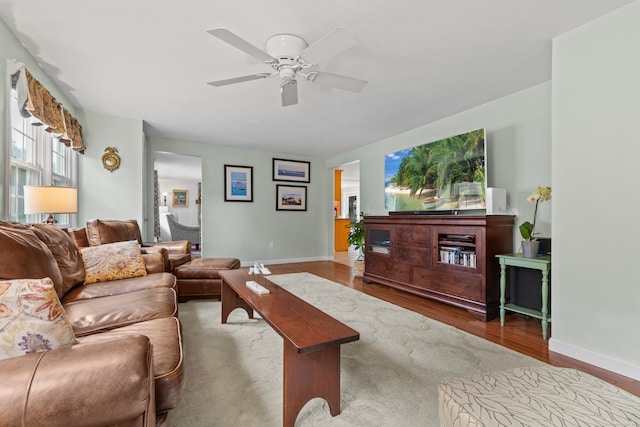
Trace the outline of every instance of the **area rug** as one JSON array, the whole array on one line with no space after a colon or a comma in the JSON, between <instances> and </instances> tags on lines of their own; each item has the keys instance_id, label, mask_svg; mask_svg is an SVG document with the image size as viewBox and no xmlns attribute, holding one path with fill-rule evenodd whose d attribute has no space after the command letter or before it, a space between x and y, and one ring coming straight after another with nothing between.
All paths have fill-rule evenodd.
<instances>
[{"instance_id":1,"label":"area rug","mask_svg":"<svg viewBox=\"0 0 640 427\"><path fill-rule=\"evenodd\" d=\"M410 311L309 273L296 273L270 276L270 280L361 333L360 340L341 346L341 414L331 418L326 402L318 398L307 403L298 416L295 426L438 426L438 384L446 379L511 368L545 365L536 360ZM244 310L234 310L225 325L221 324L221 303L216 301L193 300L180 305L180 318L183 323L186 383L175 409L170 412L167 425L179 427L212 426L273 427L282 425L283 340L260 318L249 320Z\"/></svg>"}]
</instances>

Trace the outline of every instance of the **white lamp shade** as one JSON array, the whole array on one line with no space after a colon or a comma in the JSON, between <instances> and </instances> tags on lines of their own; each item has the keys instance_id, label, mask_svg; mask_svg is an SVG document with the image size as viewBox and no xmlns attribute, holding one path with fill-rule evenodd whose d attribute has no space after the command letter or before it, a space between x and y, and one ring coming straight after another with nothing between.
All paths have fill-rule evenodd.
<instances>
[{"instance_id":1,"label":"white lamp shade","mask_svg":"<svg viewBox=\"0 0 640 427\"><path fill-rule=\"evenodd\" d=\"M24 204L25 214L36 214L45 213L50 214L77 213L77 188L70 187L50 186L24 186Z\"/></svg>"}]
</instances>

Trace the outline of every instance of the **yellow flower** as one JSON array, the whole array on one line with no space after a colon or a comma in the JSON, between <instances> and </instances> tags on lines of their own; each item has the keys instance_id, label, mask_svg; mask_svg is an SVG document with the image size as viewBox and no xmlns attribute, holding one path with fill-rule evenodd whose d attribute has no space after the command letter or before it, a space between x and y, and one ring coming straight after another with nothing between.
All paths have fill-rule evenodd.
<instances>
[{"instance_id":1,"label":"yellow flower","mask_svg":"<svg viewBox=\"0 0 640 427\"><path fill-rule=\"evenodd\" d=\"M541 202L551 200L551 187L538 187L536 191L536 193L539 197Z\"/></svg>"}]
</instances>

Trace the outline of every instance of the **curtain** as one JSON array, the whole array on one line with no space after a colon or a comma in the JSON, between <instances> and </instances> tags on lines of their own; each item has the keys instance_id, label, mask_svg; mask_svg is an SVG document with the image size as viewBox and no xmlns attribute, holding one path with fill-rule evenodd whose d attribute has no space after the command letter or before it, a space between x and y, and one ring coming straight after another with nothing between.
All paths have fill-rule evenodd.
<instances>
[{"instance_id":1,"label":"curtain","mask_svg":"<svg viewBox=\"0 0 640 427\"><path fill-rule=\"evenodd\" d=\"M159 189L158 174L157 170L154 170L154 236L156 237L156 241L161 241L161 235L159 215L159 196L160 198Z\"/></svg>"},{"instance_id":2,"label":"curtain","mask_svg":"<svg viewBox=\"0 0 640 427\"><path fill-rule=\"evenodd\" d=\"M75 117L72 116L51 94L39 81L34 78L26 68L22 67L14 76L15 87L18 94L18 101L20 112L23 117L33 117L38 120L41 124L47 126L45 130L51 133L68 147L72 147L74 151L84 154L86 148L82 136L82 128Z\"/></svg>"}]
</instances>

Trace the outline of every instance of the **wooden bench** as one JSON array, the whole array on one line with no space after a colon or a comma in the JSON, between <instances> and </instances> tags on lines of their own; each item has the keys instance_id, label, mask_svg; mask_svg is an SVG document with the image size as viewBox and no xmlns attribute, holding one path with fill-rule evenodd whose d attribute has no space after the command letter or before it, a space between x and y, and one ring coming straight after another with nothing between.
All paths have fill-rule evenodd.
<instances>
[{"instance_id":1,"label":"wooden bench","mask_svg":"<svg viewBox=\"0 0 640 427\"><path fill-rule=\"evenodd\" d=\"M243 308L251 319L256 311L284 340L283 423L285 427L293 427L299 411L311 398L320 397L327 401L332 417L340 414L340 344L359 340L359 333L318 309L278 286L262 278L259 283L269 290L270 294L260 295L247 288L246 282L254 279L248 274L248 269L221 271L222 283L222 324L226 323L229 315L235 308Z\"/></svg>"}]
</instances>

